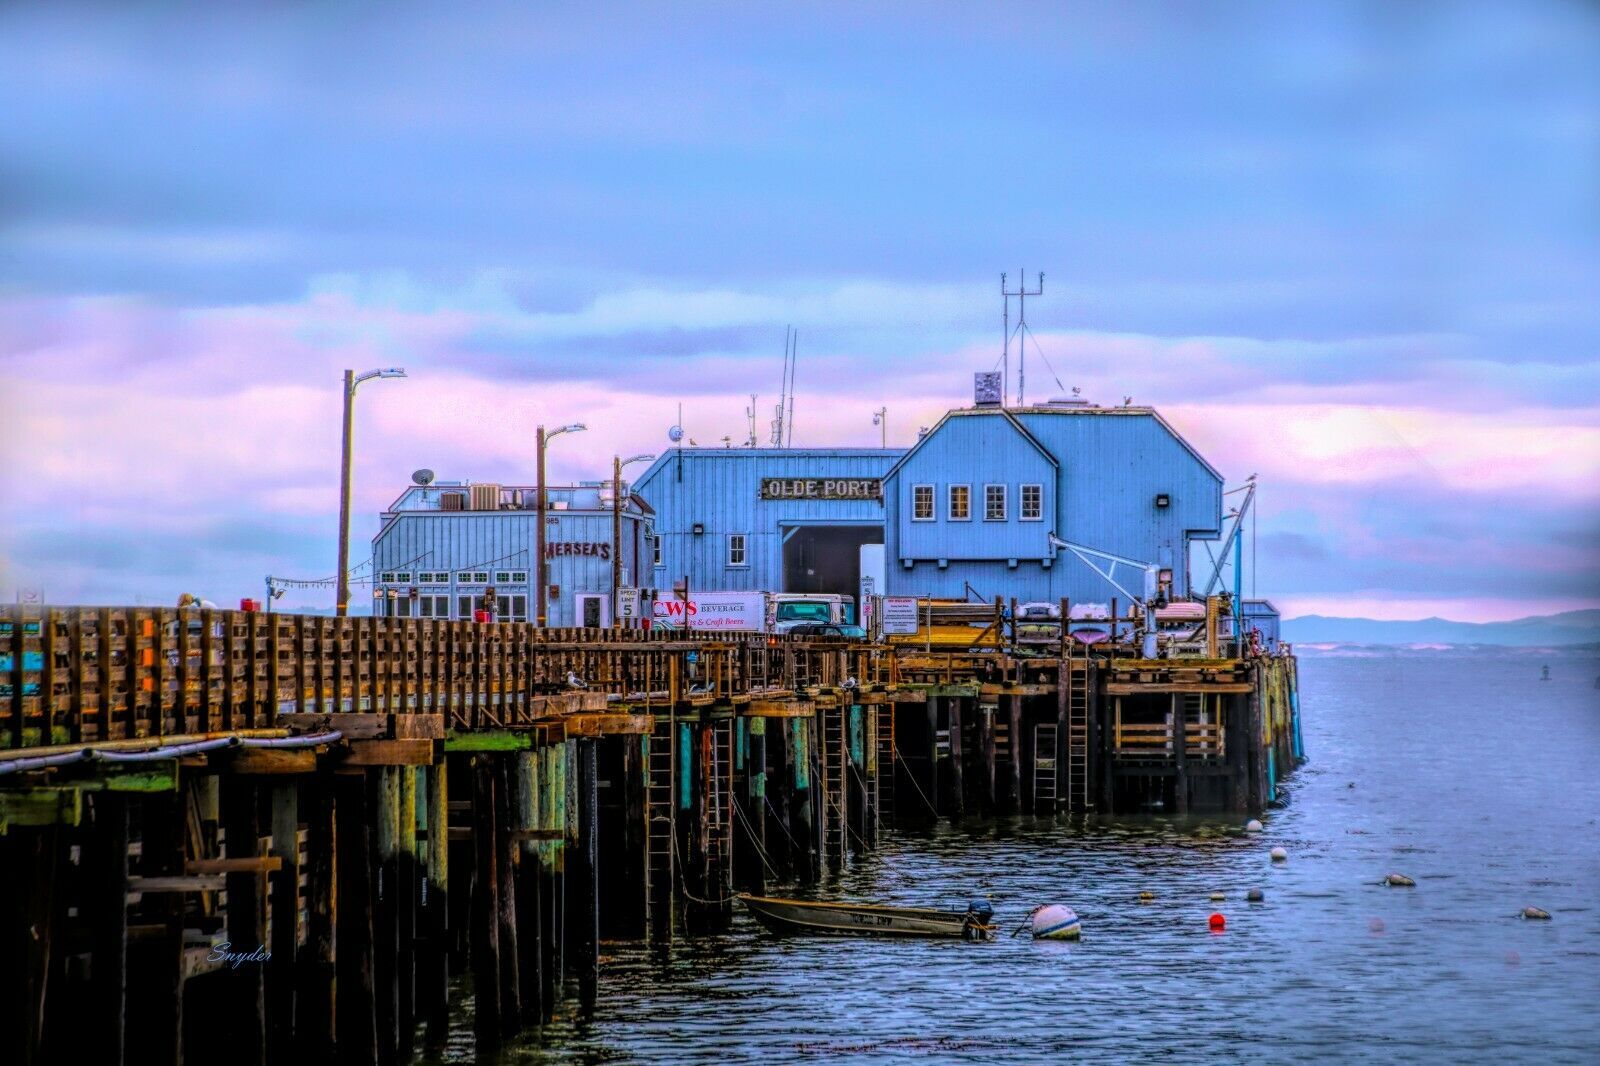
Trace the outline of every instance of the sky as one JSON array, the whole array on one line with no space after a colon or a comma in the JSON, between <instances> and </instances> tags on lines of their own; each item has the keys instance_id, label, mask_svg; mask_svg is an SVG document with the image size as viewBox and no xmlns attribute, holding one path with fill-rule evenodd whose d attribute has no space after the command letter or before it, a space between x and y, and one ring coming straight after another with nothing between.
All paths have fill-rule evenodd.
<instances>
[{"instance_id":1,"label":"sky","mask_svg":"<svg viewBox=\"0 0 1600 1066\"><path fill-rule=\"evenodd\" d=\"M13 479L0 507L0 600L36 588L54 603L172 603L186 590L225 604L261 592L263 576L328 577L336 568L341 371L404 365L408 379L364 384L357 405L353 562L363 560L380 511L422 466L450 479L531 483L534 426L583 420L590 429L551 445L552 480L606 477L611 455L661 451L677 414L702 447L745 438L751 393L764 439L778 387L786 325L799 329L795 444L876 445L873 411L887 407L887 443L906 447L947 408L970 402L972 372L996 366L1002 341L1000 273L1044 275L1044 295L1029 301L1028 394L1155 405L1230 481L1260 477L1252 583L1286 612L1486 621L1600 605L1600 8L1552 1L1522 4L943 4L153 5L9 4L0 7L0 455ZM331 605L332 592L290 593L284 607Z\"/></svg>"}]
</instances>

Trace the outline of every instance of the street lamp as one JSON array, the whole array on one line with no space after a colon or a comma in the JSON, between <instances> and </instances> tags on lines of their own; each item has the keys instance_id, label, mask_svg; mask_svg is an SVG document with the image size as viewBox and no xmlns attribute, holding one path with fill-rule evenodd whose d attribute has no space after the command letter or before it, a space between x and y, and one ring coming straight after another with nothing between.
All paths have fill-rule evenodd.
<instances>
[{"instance_id":1,"label":"street lamp","mask_svg":"<svg viewBox=\"0 0 1600 1066\"><path fill-rule=\"evenodd\" d=\"M344 371L343 388L343 419L339 540L336 615L342 617L347 614L349 593L348 565L349 532L351 497L352 462L353 404L357 388L362 382L376 378L403 378L407 376L403 368L392 367L370 370L358 375L351 370Z\"/></svg>"},{"instance_id":2,"label":"street lamp","mask_svg":"<svg viewBox=\"0 0 1600 1066\"><path fill-rule=\"evenodd\" d=\"M536 489L537 505L536 556L536 625L545 627L547 619L547 578L545 552L547 503L545 481L545 458L547 441L564 433L584 431L588 427L581 423L574 423L557 428L547 433L542 425L537 428L537 484Z\"/></svg>"},{"instance_id":3,"label":"street lamp","mask_svg":"<svg viewBox=\"0 0 1600 1066\"><path fill-rule=\"evenodd\" d=\"M887 419L887 408L884 406L873 413L873 424L880 427L881 442L881 446L886 448Z\"/></svg>"},{"instance_id":4,"label":"street lamp","mask_svg":"<svg viewBox=\"0 0 1600 1066\"><path fill-rule=\"evenodd\" d=\"M621 546L621 472L624 467L633 463L654 461L655 456L651 454L641 454L625 459L614 455L613 506L612 575L613 587L613 628L620 628ZM634 561L635 570L641 569L637 556ZM635 582L639 577L635 574Z\"/></svg>"}]
</instances>

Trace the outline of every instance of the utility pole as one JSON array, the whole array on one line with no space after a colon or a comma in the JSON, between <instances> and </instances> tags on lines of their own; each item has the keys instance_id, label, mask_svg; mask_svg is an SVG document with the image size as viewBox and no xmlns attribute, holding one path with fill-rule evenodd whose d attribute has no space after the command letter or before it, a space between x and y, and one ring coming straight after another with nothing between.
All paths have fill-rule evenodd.
<instances>
[{"instance_id":1,"label":"utility pole","mask_svg":"<svg viewBox=\"0 0 1600 1066\"><path fill-rule=\"evenodd\" d=\"M1018 298L1019 313L1018 324L1015 332L1019 340L1019 356L1017 406L1025 406L1025 354L1026 334L1025 303L1026 297L1042 295L1044 273L1038 273L1037 289L1029 291L1025 282L1025 273L1019 269L1019 285L1016 291L1011 291L1006 287L1007 275L1002 273L1002 293L1005 303L1005 320L1006 342L1003 355L1005 369L1004 388L1009 390L1009 343L1012 333L1009 323L1009 299L1014 296Z\"/></svg>"}]
</instances>

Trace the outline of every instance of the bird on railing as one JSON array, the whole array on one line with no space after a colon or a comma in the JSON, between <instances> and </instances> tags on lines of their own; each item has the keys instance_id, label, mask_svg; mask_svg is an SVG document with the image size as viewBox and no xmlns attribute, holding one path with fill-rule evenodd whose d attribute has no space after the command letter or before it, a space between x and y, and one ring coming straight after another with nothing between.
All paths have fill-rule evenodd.
<instances>
[{"instance_id":1,"label":"bird on railing","mask_svg":"<svg viewBox=\"0 0 1600 1066\"><path fill-rule=\"evenodd\" d=\"M847 689L857 689L860 687L859 682L854 676L848 676L843 683L843 687Z\"/></svg>"},{"instance_id":2,"label":"bird on railing","mask_svg":"<svg viewBox=\"0 0 1600 1066\"><path fill-rule=\"evenodd\" d=\"M569 670L567 674L566 681L569 688L578 689L585 689L588 687L586 682L580 678L573 672Z\"/></svg>"}]
</instances>

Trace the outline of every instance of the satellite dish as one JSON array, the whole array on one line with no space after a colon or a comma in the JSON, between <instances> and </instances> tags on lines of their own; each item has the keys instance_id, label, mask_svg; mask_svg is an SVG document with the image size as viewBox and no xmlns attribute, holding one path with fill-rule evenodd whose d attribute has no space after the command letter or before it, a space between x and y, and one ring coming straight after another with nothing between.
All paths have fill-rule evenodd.
<instances>
[{"instance_id":1,"label":"satellite dish","mask_svg":"<svg viewBox=\"0 0 1600 1066\"><path fill-rule=\"evenodd\" d=\"M675 443L680 442L683 438L684 432L680 425L674 425L669 428L667 434L669 441Z\"/></svg>"},{"instance_id":2,"label":"satellite dish","mask_svg":"<svg viewBox=\"0 0 1600 1066\"><path fill-rule=\"evenodd\" d=\"M432 470L424 468L413 472L412 476L412 480L415 485L422 486L430 485L435 479L436 475Z\"/></svg>"}]
</instances>

